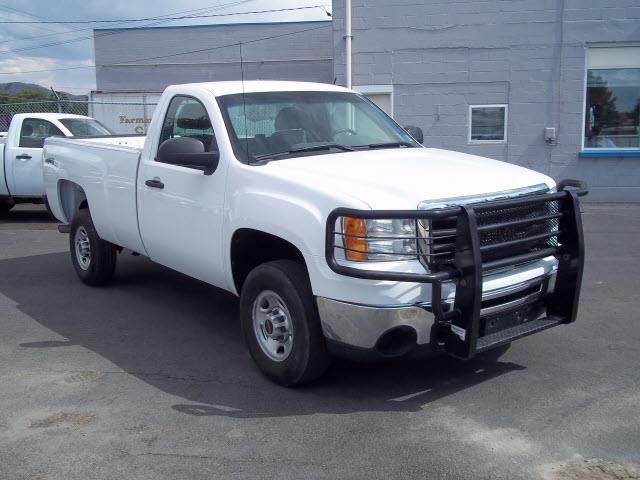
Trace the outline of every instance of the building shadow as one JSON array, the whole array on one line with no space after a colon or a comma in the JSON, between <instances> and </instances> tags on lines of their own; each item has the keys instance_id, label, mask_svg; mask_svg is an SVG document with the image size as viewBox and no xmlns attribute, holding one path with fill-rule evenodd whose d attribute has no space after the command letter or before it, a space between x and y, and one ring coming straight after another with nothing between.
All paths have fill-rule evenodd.
<instances>
[{"instance_id":1,"label":"building shadow","mask_svg":"<svg viewBox=\"0 0 640 480\"><path fill-rule=\"evenodd\" d=\"M416 411L431 402L524 367L513 363L479 359L463 362L444 356L430 359L369 364L335 360L326 375L310 386L288 389L273 384L258 372L245 347L237 318L238 303L235 296L155 264L144 258L121 255L113 285L94 289L84 285L76 278L67 252L0 260L0 293L15 301L19 310L57 335L20 344L24 349L57 349L80 345L105 358L124 371L163 391L181 399L172 408L176 411L195 416L217 415L241 418L295 416L323 413L337 414L364 411Z\"/></svg>"}]
</instances>

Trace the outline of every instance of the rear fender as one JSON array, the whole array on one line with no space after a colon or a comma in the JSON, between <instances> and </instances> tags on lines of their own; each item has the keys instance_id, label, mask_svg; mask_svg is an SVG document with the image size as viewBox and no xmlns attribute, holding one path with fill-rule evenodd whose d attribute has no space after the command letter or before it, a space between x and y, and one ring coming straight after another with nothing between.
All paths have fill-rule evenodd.
<instances>
[{"instance_id":1,"label":"rear fender","mask_svg":"<svg viewBox=\"0 0 640 480\"><path fill-rule=\"evenodd\" d=\"M70 224L77 211L81 208L88 208L87 196L81 186L73 182L66 180L59 180L58 185L56 198L48 197L50 207L55 217L64 223Z\"/></svg>"}]
</instances>

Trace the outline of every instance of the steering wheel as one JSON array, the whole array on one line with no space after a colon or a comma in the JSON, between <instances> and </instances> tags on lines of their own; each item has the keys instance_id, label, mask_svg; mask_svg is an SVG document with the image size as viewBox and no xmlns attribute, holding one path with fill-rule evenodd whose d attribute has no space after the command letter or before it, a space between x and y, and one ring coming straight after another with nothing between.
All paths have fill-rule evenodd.
<instances>
[{"instance_id":1,"label":"steering wheel","mask_svg":"<svg viewBox=\"0 0 640 480\"><path fill-rule=\"evenodd\" d=\"M350 128L343 128L336 130L333 133L334 138L337 135L341 133L347 133L351 135L357 135L357 132Z\"/></svg>"}]
</instances>

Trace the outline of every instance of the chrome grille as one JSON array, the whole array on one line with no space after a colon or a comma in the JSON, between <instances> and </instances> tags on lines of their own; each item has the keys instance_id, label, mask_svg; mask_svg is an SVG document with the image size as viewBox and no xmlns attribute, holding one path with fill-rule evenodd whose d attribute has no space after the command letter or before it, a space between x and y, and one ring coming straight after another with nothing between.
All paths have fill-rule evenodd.
<instances>
[{"instance_id":1,"label":"chrome grille","mask_svg":"<svg viewBox=\"0 0 640 480\"><path fill-rule=\"evenodd\" d=\"M483 208L482 204L474 204L482 261L487 262L558 245L557 236L560 214L559 201L548 201L501 208ZM445 266L453 264L456 246L457 215L441 219L429 220L431 242L423 242L423 249L431 255L426 256L428 265L432 271L437 271Z\"/></svg>"}]
</instances>

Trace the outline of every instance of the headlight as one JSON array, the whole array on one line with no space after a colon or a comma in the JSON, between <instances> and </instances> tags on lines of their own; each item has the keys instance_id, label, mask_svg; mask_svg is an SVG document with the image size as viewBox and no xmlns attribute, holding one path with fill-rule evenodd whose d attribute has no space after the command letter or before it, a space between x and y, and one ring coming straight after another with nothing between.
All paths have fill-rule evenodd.
<instances>
[{"instance_id":1,"label":"headlight","mask_svg":"<svg viewBox=\"0 0 640 480\"><path fill-rule=\"evenodd\" d=\"M342 217L342 224L343 240L345 251L345 259L353 261L392 261L417 259L418 253L416 219L366 219L351 217Z\"/></svg>"}]
</instances>

